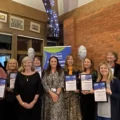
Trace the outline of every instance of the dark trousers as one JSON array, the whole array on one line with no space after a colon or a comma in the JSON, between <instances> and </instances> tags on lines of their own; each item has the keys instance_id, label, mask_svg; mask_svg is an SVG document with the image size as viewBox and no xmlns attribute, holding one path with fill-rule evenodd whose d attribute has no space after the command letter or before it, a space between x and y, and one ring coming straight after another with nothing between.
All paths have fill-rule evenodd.
<instances>
[{"instance_id":1,"label":"dark trousers","mask_svg":"<svg viewBox=\"0 0 120 120\"><path fill-rule=\"evenodd\" d=\"M8 120L9 119L13 120L17 120L17 112L15 111L17 111L16 107L17 103L17 100L11 101L6 101L5 99L5 107L4 116L4 120Z\"/></svg>"},{"instance_id":2,"label":"dark trousers","mask_svg":"<svg viewBox=\"0 0 120 120\"><path fill-rule=\"evenodd\" d=\"M82 117L82 120L94 120L95 118L95 104L94 99L92 100L90 96L90 98L88 97L89 98L85 97L82 98L81 96L80 100L80 104Z\"/></svg>"},{"instance_id":3,"label":"dark trousers","mask_svg":"<svg viewBox=\"0 0 120 120\"><path fill-rule=\"evenodd\" d=\"M0 100L0 120L4 120L4 115L5 111L4 113L5 110L5 106L4 108L5 102L5 100Z\"/></svg>"},{"instance_id":4,"label":"dark trousers","mask_svg":"<svg viewBox=\"0 0 120 120\"><path fill-rule=\"evenodd\" d=\"M98 115L97 120L111 120L111 118L99 117Z\"/></svg>"}]
</instances>

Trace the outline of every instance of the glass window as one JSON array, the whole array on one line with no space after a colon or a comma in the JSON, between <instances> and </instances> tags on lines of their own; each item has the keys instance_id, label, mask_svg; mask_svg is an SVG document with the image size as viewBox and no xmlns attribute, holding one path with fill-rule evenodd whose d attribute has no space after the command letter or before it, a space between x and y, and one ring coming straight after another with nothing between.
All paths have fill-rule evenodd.
<instances>
[{"instance_id":1,"label":"glass window","mask_svg":"<svg viewBox=\"0 0 120 120\"><path fill-rule=\"evenodd\" d=\"M12 40L12 36L0 34L0 50L5 50L3 49L7 50L11 50Z\"/></svg>"},{"instance_id":2,"label":"glass window","mask_svg":"<svg viewBox=\"0 0 120 120\"><path fill-rule=\"evenodd\" d=\"M36 39L32 40L32 48L34 48L35 52L41 52L41 46L42 48L41 41L39 40L34 40Z\"/></svg>"},{"instance_id":3,"label":"glass window","mask_svg":"<svg viewBox=\"0 0 120 120\"><path fill-rule=\"evenodd\" d=\"M17 50L20 51L27 51L28 49L28 44L29 38L19 37L18 36L17 45Z\"/></svg>"}]
</instances>

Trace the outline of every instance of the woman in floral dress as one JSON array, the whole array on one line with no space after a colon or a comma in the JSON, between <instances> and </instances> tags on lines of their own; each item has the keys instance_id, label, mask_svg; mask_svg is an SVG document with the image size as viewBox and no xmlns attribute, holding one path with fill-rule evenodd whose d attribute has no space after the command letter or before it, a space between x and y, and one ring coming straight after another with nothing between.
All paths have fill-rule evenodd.
<instances>
[{"instance_id":1,"label":"woman in floral dress","mask_svg":"<svg viewBox=\"0 0 120 120\"><path fill-rule=\"evenodd\" d=\"M43 79L43 86L46 92L45 93L45 111L44 120L65 120L64 117L64 105L63 90L62 92L64 85L64 72L61 67L59 63L58 58L54 56L52 56L49 60L49 64L47 70L45 72Z\"/></svg>"}]
</instances>

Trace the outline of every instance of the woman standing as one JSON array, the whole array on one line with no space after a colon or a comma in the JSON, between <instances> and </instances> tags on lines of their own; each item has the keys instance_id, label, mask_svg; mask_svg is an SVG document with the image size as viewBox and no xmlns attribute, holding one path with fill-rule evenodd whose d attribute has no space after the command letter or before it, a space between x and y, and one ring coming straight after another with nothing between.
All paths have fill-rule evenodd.
<instances>
[{"instance_id":1,"label":"woman standing","mask_svg":"<svg viewBox=\"0 0 120 120\"><path fill-rule=\"evenodd\" d=\"M4 111L5 107L4 109L5 101L6 100L2 99L0 101L0 116L1 114L0 118L1 120L5 120L3 119L4 117ZM0 69L0 78L5 78L5 80L7 76L3 68L1 66Z\"/></svg>"},{"instance_id":2,"label":"woman standing","mask_svg":"<svg viewBox=\"0 0 120 120\"><path fill-rule=\"evenodd\" d=\"M14 59L9 59L6 66L7 74L7 84L5 98L5 114L11 114L9 116L5 115L4 118L5 116L5 120L10 119L16 120L17 118L16 117L16 109L17 101L13 90L15 89L13 88L11 88L10 85L10 73L14 73L13 72L17 74L18 68L18 62ZM15 114L13 114L14 112Z\"/></svg>"},{"instance_id":3,"label":"woman standing","mask_svg":"<svg viewBox=\"0 0 120 120\"><path fill-rule=\"evenodd\" d=\"M95 107L94 96L89 92L91 91L81 91L80 94L81 95L80 99L81 111L83 119L81 120L94 120L95 116ZM92 60L88 58L85 58L83 63L84 69L82 73L80 74L91 74L92 76L93 83L96 82L97 78L97 73L95 69L94 68L94 64Z\"/></svg>"},{"instance_id":4,"label":"woman standing","mask_svg":"<svg viewBox=\"0 0 120 120\"><path fill-rule=\"evenodd\" d=\"M16 80L15 83L15 91L16 97L19 103L18 106L18 120L40 120L40 106L38 100L39 96L41 96L42 92L42 86L40 77L38 72L35 71L31 60L28 56L27 56L23 58L21 66L21 72L17 74Z\"/></svg>"},{"instance_id":5,"label":"woman standing","mask_svg":"<svg viewBox=\"0 0 120 120\"><path fill-rule=\"evenodd\" d=\"M110 67L106 62L101 62L103 63L100 63L98 71L98 77L97 82L106 82L106 87L107 85L106 92L108 95L108 102L98 102L97 105L97 120L120 120L120 116L119 112L120 110L119 105L119 101L117 100L120 100L120 81L118 79L114 78Z\"/></svg>"},{"instance_id":6,"label":"woman standing","mask_svg":"<svg viewBox=\"0 0 120 120\"><path fill-rule=\"evenodd\" d=\"M35 55L34 61L33 61L35 69L39 74L42 79L43 74L43 70L42 69L40 57L36 56ZM44 114L44 103L45 99L44 101L44 95L42 94L43 95L39 97L39 101L41 106L40 105L41 113L41 119L43 120Z\"/></svg>"},{"instance_id":7,"label":"woman standing","mask_svg":"<svg viewBox=\"0 0 120 120\"><path fill-rule=\"evenodd\" d=\"M3 68L1 66L0 69L0 78L6 78L7 77L5 72Z\"/></svg>"},{"instance_id":8,"label":"woman standing","mask_svg":"<svg viewBox=\"0 0 120 120\"><path fill-rule=\"evenodd\" d=\"M112 51L110 52L108 52L107 55L107 62L110 66L112 70L113 75L119 79L120 81L120 65L116 63L118 59L118 56L116 52Z\"/></svg>"},{"instance_id":9,"label":"woman standing","mask_svg":"<svg viewBox=\"0 0 120 120\"><path fill-rule=\"evenodd\" d=\"M72 55L71 54L66 57L65 66L65 75L75 75L76 77L77 83L76 87L77 85L77 90L75 91L65 91L64 95L65 93L65 116L66 120L82 120L80 108L79 101L79 91L80 87L79 76L79 72L76 68L74 64L74 60Z\"/></svg>"},{"instance_id":10,"label":"woman standing","mask_svg":"<svg viewBox=\"0 0 120 120\"><path fill-rule=\"evenodd\" d=\"M43 86L45 90L45 113L44 120L65 120L64 115L64 109L63 92L62 90L64 86L64 72L61 67L59 63L58 58L54 56L53 56L49 59L49 63L46 72L45 70L45 74L43 78Z\"/></svg>"},{"instance_id":11,"label":"woman standing","mask_svg":"<svg viewBox=\"0 0 120 120\"><path fill-rule=\"evenodd\" d=\"M42 72L43 72L41 64L40 57L37 57L37 55L34 59L34 63L35 69L38 73L39 72L41 79L42 77Z\"/></svg>"}]
</instances>

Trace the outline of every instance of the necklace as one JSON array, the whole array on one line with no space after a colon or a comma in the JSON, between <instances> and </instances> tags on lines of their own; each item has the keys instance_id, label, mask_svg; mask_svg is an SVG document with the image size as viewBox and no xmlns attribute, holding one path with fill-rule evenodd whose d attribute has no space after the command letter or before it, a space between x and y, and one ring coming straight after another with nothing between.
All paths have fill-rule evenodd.
<instances>
[{"instance_id":1,"label":"necklace","mask_svg":"<svg viewBox=\"0 0 120 120\"><path fill-rule=\"evenodd\" d=\"M26 80L28 83L29 78L30 77L26 76Z\"/></svg>"}]
</instances>

